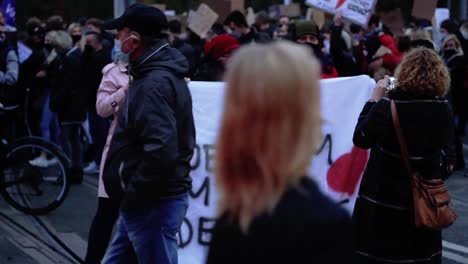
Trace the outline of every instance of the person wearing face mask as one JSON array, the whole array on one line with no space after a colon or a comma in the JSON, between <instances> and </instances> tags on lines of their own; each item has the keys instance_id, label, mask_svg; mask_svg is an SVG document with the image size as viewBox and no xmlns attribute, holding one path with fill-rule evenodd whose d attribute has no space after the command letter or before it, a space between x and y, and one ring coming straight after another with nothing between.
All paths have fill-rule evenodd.
<instances>
[{"instance_id":1,"label":"person wearing face mask","mask_svg":"<svg viewBox=\"0 0 468 264\"><path fill-rule=\"evenodd\" d=\"M61 59L59 55L62 50L61 39L59 35L65 36L65 33L59 34L58 31L49 31L43 38L43 47L38 50L34 50L30 58L22 64L22 73L30 75L24 85L30 89L29 96L29 102L31 102L28 122L32 131L33 135L38 135L56 144L60 144L59 136L60 132L58 121L58 116L56 112L51 111L50 105L52 85L54 85ZM46 167L57 162L55 158L49 159L47 153L43 153L36 158L30 161L31 165L39 167ZM37 66L34 66L36 58L41 60ZM40 34L41 29L36 27L34 31ZM58 46L54 50L53 42Z\"/></svg>"},{"instance_id":2,"label":"person wearing face mask","mask_svg":"<svg viewBox=\"0 0 468 264\"><path fill-rule=\"evenodd\" d=\"M72 23L68 28L68 32L70 35L71 36L73 45L75 45L81 41L82 37L81 25L77 23Z\"/></svg>"},{"instance_id":3,"label":"person wearing face mask","mask_svg":"<svg viewBox=\"0 0 468 264\"><path fill-rule=\"evenodd\" d=\"M245 16L241 11L235 10L228 15L225 20L224 23L225 26L228 27L232 35L236 37L239 41L242 46L253 42L262 43L270 42L271 38L269 34L265 32L260 32L254 27L249 27Z\"/></svg>"},{"instance_id":4,"label":"person wearing face mask","mask_svg":"<svg viewBox=\"0 0 468 264\"><path fill-rule=\"evenodd\" d=\"M86 119L85 101L86 97L83 75L82 53L78 45L73 46L72 40L69 34L64 31L55 31L53 34L52 44L54 48L52 52L57 54L50 67L48 74L51 84L50 110L57 113L60 126L60 137L61 145L65 152L71 159L72 165L68 172L71 183L81 183L83 179L82 159L83 157L83 147L81 143L82 133L82 124Z\"/></svg>"},{"instance_id":5,"label":"person wearing face mask","mask_svg":"<svg viewBox=\"0 0 468 264\"><path fill-rule=\"evenodd\" d=\"M106 23L106 29L117 29L122 51L129 55L129 74L130 82L126 101L121 110L103 171L103 178L107 193L111 199L121 200L118 222L114 238L108 248L102 263L106 264L121 263L159 263L174 264L178 263L177 242L177 235L187 211L188 205L188 192L191 188L190 161L194 153L195 143L195 129L193 117L191 95L184 78L190 69L187 60L177 49L172 48L166 40L163 31L168 25L167 19L162 11L152 6L136 3L127 8L122 16Z\"/></svg>"},{"instance_id":6,"label":"person wearing face mask","mask_svg":"<svg viewBox=\"0 0 468 264\"><path fill-rule=\"evenodd\" d=\"M455 169L464 169L465 165L463 151L463 143L462 139L465 134L465 128L468 116L468 108L466 103L468 100L468 94L464 88L464 73L465 67L464 54L459 40L455 35L449 34L445 39L442 45L441 54L449 70L451 79L449 97L452 103L454 111L455 127L455 142L456 158Z\"/></svg>"},{"instance_id":7,"label":"person wearing face mask","mask_svg":"<svg viewBox=\"0 0 468 264\"><path fill-rule=\"evenodd\" d=\"M335 78L339 76L333 64L332 58L322 52L322 48L323 46L320 39L320 32L318 27L316 23L312 20L306 21L297 21L293 30L294 34L294 39L296 43L301 44L307 46L310 50L320 61L322 66L322 70L321 77L323 79L331 78Z\"/></svg>"},{"instance_id":8,"label":"person wearing face mask","mask_svg":"<svg viewBox=\"0 0 468 264\"><path fill-rule=\"evenodd\" d=\"M87 32L85 38L85 48L83 53L84 69L84 78L86 83L83 92L86 92L86 109L88 113L89 126L93 144L90 147L91 161L88 165L84 167L84 173L90 174L99 172L99 168L103 149L105 145L107 132L109 128L109 124L108 120L104 119L97 114L95 106L96 102L96 96L102 77L102 71L105 66L112 62L109 50L103 47L103 40L100 34L93 32Z\"/></svg>"},{"instance_id":9,"label":"person wearing face mask","mask_svg":"<svg viewBox=\"0 0 468 264\"><path fill-rule=\"evenodd\" d=\"M114 36L108 32L104 30L103 25L104 22L102 20L95 18L91 18L86 21L86 31L89 32L93 32L97 33L101 36L103 48L109 52L110 55L114 46Z\"/></svg>"},{"instance_id":10,"label":"person wearing face mask","mask_svg":"<svg viewBox=\"0 0 468 264\"><path fill-rule=\"evenodd\" d=\"M117 126L117 120L127 96L129 79L127 73L128 56L120 51L120 43L114 46L115 50L115 61L105 66L102 72L103 77L100 83L95 104L95 108L98 115L103 118L113 117L107 137L104 149L102 155L99 177L98 196L98 207L89 231L88 244L85 260L85 264L91 264L100 263L104 255L110 240L113 228L119 215L120 200L110 198L106 191L106 187L102 178L104 166L107 157L107 153L112 143L112 139L113 133Z\"/></svg>"}]
</instances>

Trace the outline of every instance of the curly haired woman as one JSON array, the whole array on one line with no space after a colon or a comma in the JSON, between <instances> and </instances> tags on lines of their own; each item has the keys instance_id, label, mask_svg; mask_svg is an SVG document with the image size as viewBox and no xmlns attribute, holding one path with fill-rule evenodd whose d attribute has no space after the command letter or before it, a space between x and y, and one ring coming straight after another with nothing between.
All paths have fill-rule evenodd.
<instances>
[{"instance_id":1,"label":"curly haired woman","mask_svg":"<svg viewBox=\"0 0 468 264\"><path fill-rule=\"evenodd\" d=\"M413 168L420 172L422 176L428 179L441 178L442 174L441 161L441 150L449 144L453 131L452 112L447 100L440 98L447 94L450 86L450 75L441 58L433 51L426 48L416 48L406 55L396 71L396 87L385 96L389 76L377 83L372 98L364 107L354 133L353 143L360 148L371 149L370 159L362 180L354 211L353 220L357 256L360 264L406 263L429 264L441 264L442 248L441 231L417 229L415 225L412 195L411 179L400 154L400 148L392 120L390 100L395 101L402 132L408 147L408 156Z\"/></svg>"}]
</instances>

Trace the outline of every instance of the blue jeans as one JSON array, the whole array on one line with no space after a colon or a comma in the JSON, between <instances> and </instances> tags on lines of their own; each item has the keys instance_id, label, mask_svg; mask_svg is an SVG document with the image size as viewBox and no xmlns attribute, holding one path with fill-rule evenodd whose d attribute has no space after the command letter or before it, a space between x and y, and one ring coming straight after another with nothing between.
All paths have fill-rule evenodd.
<instances>
[{"instance_id":1,"label":"blue jeans","mask_svg":"<svg viewBox=\"0 0 468 264\"><path fill-rule=\"evenodd\" d=\"M177 235L187 211L188 205L188 193L181 195L162 198L152 207L145 209L128 211L120 210L120 215L118 220L116 233L110 245L102 262L104 264L128 264L137 263L144 264L148 263L167 264L178 264L178 244Z\"/></svg>"},{"instance_id":2,"label":"blue jeans","mask_svg":"<svg viewBox=\"0 0 468 264\"><path fill-rule=\"evenodd\" d=\"M58 144L60 140L59 141L60 130L57 113L55 113L51 111L49 106L50 100L50 90L48 90L47 92L46 90L45 100L42 112L41 122L40 126L41 128L41 136L51 142Z\"/></svg>"}]
</instances>

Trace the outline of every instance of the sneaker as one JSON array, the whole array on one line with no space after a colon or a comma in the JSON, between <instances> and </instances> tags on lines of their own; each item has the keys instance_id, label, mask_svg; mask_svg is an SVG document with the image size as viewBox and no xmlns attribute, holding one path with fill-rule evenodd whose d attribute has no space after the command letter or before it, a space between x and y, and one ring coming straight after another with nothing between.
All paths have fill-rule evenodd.
<instances>
[{"instance_id":1,"label":"sneaker","mask_svg":"<svg viewBox=\"0 0 468 264\"><path fill-rule=\"evenodd\" d=\"M34 159L29 161L29 165L30 164L33 166L43 168L47 168L49 166L48 161L45 157L41 156L38 157Z\"/></svg>"},{"instance_id":2,"label":"sneaker","mask_svg":"<svg viewBox=\"0 0 468 264\"><path fill-rule=\"evenodd\" d=\"M99 171L98 168L97 164L93 161L94 162L90 162L83 170L83 173L88 174L95 174L97 170L98 171Z\"/></svg>"},{"instance_id":3,"label":"sneaker","mask_svg":"<svg viewBox=\"0 0 468 264\"><path fill-rule=\"evenodd\" d=\"M59 161L57 157L54 157L54 158L47 160L48 166L52 166L57 164Z\"/></svg>"}]
</instances>

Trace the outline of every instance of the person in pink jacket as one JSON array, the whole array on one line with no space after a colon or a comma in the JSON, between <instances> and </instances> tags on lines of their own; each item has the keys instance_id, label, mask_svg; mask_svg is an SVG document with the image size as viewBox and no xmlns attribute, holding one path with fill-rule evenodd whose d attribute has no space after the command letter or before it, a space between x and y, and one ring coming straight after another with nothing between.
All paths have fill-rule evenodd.
<instances>
[{"instance_id":1,"label":"person in pink jacket","mask_svg":"<svg viewBox=\"0 0 468 264\"><path fill-rule=\"evenodd\" d=\"M118 116L121 108L125 101L128 89L129 78L127 74L126 64L117 61L104 67L103 72L103 78L97 93L96 110L98 115L104 118L110 118L113 114L113 120L110 127L102 156L99 176L98 197L98 206L97 211L92 223L88 240L88 248L85 260L85 263L100 263L104 255L111 236L113 227L118 217L120 202L110 198L106 192L102 176L107 154L112 140L112 136L117 124Z\"/></svg>"}]
</instances>

